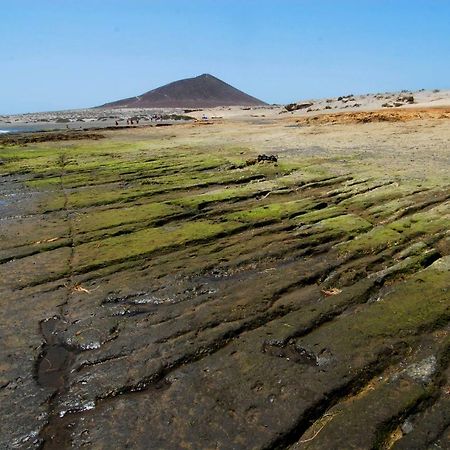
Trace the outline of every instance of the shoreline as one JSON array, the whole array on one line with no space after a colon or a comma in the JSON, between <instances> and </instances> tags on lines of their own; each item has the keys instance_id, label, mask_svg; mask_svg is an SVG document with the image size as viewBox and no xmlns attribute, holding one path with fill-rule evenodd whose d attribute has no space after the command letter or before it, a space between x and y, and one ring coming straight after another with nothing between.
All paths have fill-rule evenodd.
<instances>
[{"instance_id":1,"label":"shoreline","mask_svg":"<svg viewBox=\"0 0 450 450\"><path fill-rule=\"evenodd\" d=\"M134 121L133 127L139 127L143 125L182 123L197 120L215 120L219 119L254 120L286 118L311 119L316 116L344 113L373 112L373 111L392 112L404 110L439 109L450 107L450 90L422 90L356 95L347 95L333 98L311 99L304 99L285 105L273 105L248 107L240 106L227 106L211 108L153 108L96 108L20 114L0 115L0 134L15 134L26 132L60 131L67 130L73 131L112 128L126 128L130 121Z\"/></svg>"}]
</instances>

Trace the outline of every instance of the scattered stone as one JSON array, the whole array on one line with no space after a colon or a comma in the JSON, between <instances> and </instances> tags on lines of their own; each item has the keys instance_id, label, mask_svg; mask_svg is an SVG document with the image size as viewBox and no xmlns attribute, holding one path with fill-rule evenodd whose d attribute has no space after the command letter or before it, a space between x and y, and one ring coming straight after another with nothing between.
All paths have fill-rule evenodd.
<instances>
[{"instance_id":1,"label":"scattered stone","mask_svg":"<svg viewBox=\"0 0 450 450\"><path fill-rule=\"evenodd\" d=\"M397 101L400 102L411 104L413 104L415 100L413 95L402 95L397 97Z\"/></svg>"},{"instance_id":2,"label":"scattered stone","mask_svg":"<svg viewBox=\"0 0 450 450\"><path fill-rule=\"evenodd\" d=\"M404 434L408 434L413 431L413 426L409 420L405 420L403 424L401 426L401 430Z\"/></svg>"},{"instance_id":3,"label":"scattered stone","mask_svg":"<svg viewBox=\"0 0 450 450\"><path fill-rule=\"evenodd\" d=\"M305 109L311 107L313 104L313 102L306 102L304 103L299 103L301 104L293 103L289 104L285 106L285 109L290 112L301 109Z\"/></svg>"},{"instance_id":4,"label":"scattered stone","mask_svg":"<svg viewBox=\"0 0 450 450\"><path fill-rule=\"evenodd\" d=\"M392 100L383 104L382 103L382 107L400 107L405 105L406 104L413 104L415 103L414 96L412 95L400 95L394 100ZM388 99L391 97L384 97Z\"/></svg>"},{"instance_id":5,"label":"scattered stone","mask_svg":"<svg viewBox=\"0 0 450 450\"><path fill-rule=\"evenodd\" d=\"M278 160L277 156L273 155L269 155L262 154L258 155L257 160L259 162L272 162L276 163Z\"/></svg>"}]
</instances>

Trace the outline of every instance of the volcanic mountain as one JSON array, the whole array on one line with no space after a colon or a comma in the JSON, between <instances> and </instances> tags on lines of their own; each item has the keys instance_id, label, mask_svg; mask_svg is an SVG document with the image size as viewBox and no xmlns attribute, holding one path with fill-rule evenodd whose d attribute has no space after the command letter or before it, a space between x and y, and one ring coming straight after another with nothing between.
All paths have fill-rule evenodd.
<instances>
[{"instance_id":1,"label":"volcanic mountain","mask_svg":"<svg viewBox=\"0 0 450 450\"><path fill-rule=\"evenodd\" d=\"M248 106L265 105L266 103L243 92L235 88L221 80L209 74L204 74L196 77L185 79L173 82L150 91L138 96L116 101L102 105L101 107L108 108L199 108L222 106Z\"/></svg>"}]
</instances>

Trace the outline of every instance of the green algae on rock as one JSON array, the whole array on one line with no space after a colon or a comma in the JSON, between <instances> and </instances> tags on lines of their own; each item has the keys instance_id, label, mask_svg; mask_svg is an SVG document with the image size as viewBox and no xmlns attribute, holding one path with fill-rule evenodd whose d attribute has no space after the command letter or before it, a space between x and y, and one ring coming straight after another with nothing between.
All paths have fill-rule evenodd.
<instances>
[{"instance_id":1,"label":"green algae on rock","mask_svg":"<svg viewBox=\"0 0 450 450\"><path fill-rule=\"evenodd\" d=\"M422 448L440 444L448 427L449 357L449 179L441 164L434 163L429 128L421 128L410 143L408 134L401 135L410 147L400 147L395 137L402 129L386 123L383 138L367 141L371 123L354 126L350 139L341 126L289 128L282 121L261 125L255 117L255 122L106 131L103 140L35 142L1 148L0 292L3 311L1 401L6 411L0 445L43 449L90 446L96 448L261 448L410 448L415 438ZM245 161L263 152L279 155L277 164L262 163L247 166ZM420 136L424 136L416 163L410 160ZM57 324L49 335L48 324Z\"/></svg>"}]
</instances>

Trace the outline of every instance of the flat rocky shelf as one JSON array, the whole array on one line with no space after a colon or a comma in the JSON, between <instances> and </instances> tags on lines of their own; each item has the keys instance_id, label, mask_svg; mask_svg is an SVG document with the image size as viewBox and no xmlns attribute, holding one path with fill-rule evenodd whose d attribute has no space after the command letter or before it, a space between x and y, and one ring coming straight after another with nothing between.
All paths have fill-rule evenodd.
<instances>
[{"instance_id":1,"label":"flat rocky shelf","mask_svg":"<svg viewBox=\"0 0 450 450\"><path fill-rule=\"evenodd\" d=\"M299 123L285 116L279 118L179 124L175 126L101 131L101 136L0 142L0 191L1 395L2 423L0 448L187 449L405 449L448 448L450 433L450 308L450 223L449 132L448 117L408 118L407 122L347 123ZM258 154L278 156L257 163Z\"/></svg>"}]
</instances>

